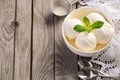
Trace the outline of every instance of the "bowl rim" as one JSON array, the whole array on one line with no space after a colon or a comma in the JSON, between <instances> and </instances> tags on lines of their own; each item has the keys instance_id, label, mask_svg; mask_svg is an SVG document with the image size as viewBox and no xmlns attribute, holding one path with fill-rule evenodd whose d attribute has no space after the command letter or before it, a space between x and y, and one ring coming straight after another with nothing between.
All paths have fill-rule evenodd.
<instances>
[{"instance_id":1,"label":"bowl rim","mask_svg":"<svg viewBox=\"0 0 120 80\"><path fill-rule=\"evenodd\" d=\"M78 10L85 9L90 9L99 10L99 12L104 16L108 18L106 19L110 21L109 22L112 26L114 28L114 32L115 32L114 24L113 23L109 16L108 17L107 13L102 10L98 8L92 7L81 7L83 8L79 8L74 10L66 16L63 22L62 27L62 35L66 45L68 44L69 46L70 47L76 51L81 53L85 53L88 54L93 53L93 54L101 51L107 48L107 46L108 48L111 43L114 36L114 33L113 34L111 40L106 44L107 45L102 48L98 50L92 51L81 51L80 49L76 48L70 44L66 38L64 31L63 23L64 25L64 23L71 14ZM78 55L79 55L79 54L78 53Z\"/></svg>"}]
</instances>

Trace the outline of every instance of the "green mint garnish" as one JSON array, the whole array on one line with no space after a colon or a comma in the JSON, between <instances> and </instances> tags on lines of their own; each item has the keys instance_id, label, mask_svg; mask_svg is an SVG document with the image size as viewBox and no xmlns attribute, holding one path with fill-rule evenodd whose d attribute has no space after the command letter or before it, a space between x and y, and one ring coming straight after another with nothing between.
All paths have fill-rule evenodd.
<instances>
[{"instance_id":1,"label":"green mint garnish","mask_svg":"<svg viewBox=\"0 0 120 80\"><path fill-rule=\"evenodd\" d=\"M101 21L97 21L95 22L91 25L92 29L94 29L101 28L104 24L105 23Z\"/></svg>"},{"instance_id":2,"label":"green mint garnish","mask_svg":"<svg viewBox=\"0 0 120 80\"><path fill-rule=\"evenodd\" d=\"M91 25L89 19L85 16L83 19L84 25L80 25L80 24L75 25L74 30L77 32L82 32L87 31L89 34L92 30L101 28L104 24L104 22L102 21L97 21L92 24Z\"/></svg>"},{"instance_id":3,"label":"green mint garnish","mask_svg":"<svg viewBox=\"0 0 120 80\"><path fill-rule=\"evenodd\" d=\"M81 25L76 25L74 28L75 31L77 32L81 32L86 31L85 27Z\"/></svg>"},{"instance_id":4,"label":"green mint garnish","mask_svg":"<svg viewBox=\"0 0 120 80\"><path fill-rule=\"evenodd\" d=\"M85 26L89 26L90 24L90 23L89 19L85 16L83 19Z\"/></svg>"}]
</instances>

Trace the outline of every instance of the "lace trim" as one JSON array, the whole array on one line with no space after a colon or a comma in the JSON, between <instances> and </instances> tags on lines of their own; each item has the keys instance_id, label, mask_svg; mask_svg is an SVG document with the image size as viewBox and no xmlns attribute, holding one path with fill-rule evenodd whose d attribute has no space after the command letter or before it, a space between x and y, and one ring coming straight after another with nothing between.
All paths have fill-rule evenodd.
<instances>
[{"instance_id":1,"label":"lace trim","mask_svg":"<svg viewBox=\"0 0 120 80\"><path fill-rule=\"evenodd\" d=\"M108 13L113 22L115 26L115 35L111 44L110 47L105 50L100 52L94 56L92 58L91 62L95 63L102 66L101 68L101 72L102 71L108 74L113 75L119 75L120 73L120 7L119 3L120 5L120 0L81 0L80 3L81 5L85 5L85 6L87 5L93 7L97 7L101 9L107 13ZM99 78L101 77L97 78L97 80L112 80L114 79Z\"/></svg>"}]
</instances>

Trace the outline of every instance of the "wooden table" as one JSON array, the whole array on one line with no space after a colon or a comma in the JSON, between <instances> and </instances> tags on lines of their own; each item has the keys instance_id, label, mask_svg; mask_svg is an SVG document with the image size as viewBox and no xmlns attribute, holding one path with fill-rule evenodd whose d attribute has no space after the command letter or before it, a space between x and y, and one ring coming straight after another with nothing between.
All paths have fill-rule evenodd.
<instances>
[{"instance_id":1,"label":"wooden table","mask_svg":"<svg viewBox=\"0 0 120 80\"><path fill-rule=\"evenodd\" d=\"M66 46L63 41L61 33L61 26L64 19L64 17L57 17L52 14L50 6L51 4L51 0L0 0L0 80L79 80L79 79L76 73L77 73L79 69L78 66L77 62L79 58L80 57L76 55L71 52ZM80 7L79 3L72 6L75 9L79 7Z\"/></svg>"}]
</instances>

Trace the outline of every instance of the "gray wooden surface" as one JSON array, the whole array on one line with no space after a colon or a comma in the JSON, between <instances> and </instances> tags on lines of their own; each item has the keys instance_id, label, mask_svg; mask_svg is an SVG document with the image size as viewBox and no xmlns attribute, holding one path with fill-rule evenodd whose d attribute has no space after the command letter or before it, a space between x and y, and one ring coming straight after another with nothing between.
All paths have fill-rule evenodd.
<instances>
[{"instance_id":1,"label":"gray wooden surface","mask_svg":"<svg viewBox=\"0 0 120 80\"><path fill-rule=\"evenodd\" d=\"M63 41L61 33L61 29L62 23L65 17L58 17L53 15L51 11L50 5L52 0L0 0L0 80L80 80L77 75L77 73L79 69L77 62L79 58L80 59L82 58L72 53L66 46ZM73 6L73 10L81 6L77 4L76 4L74 5Z\"/></svg>"}]
</instances>

